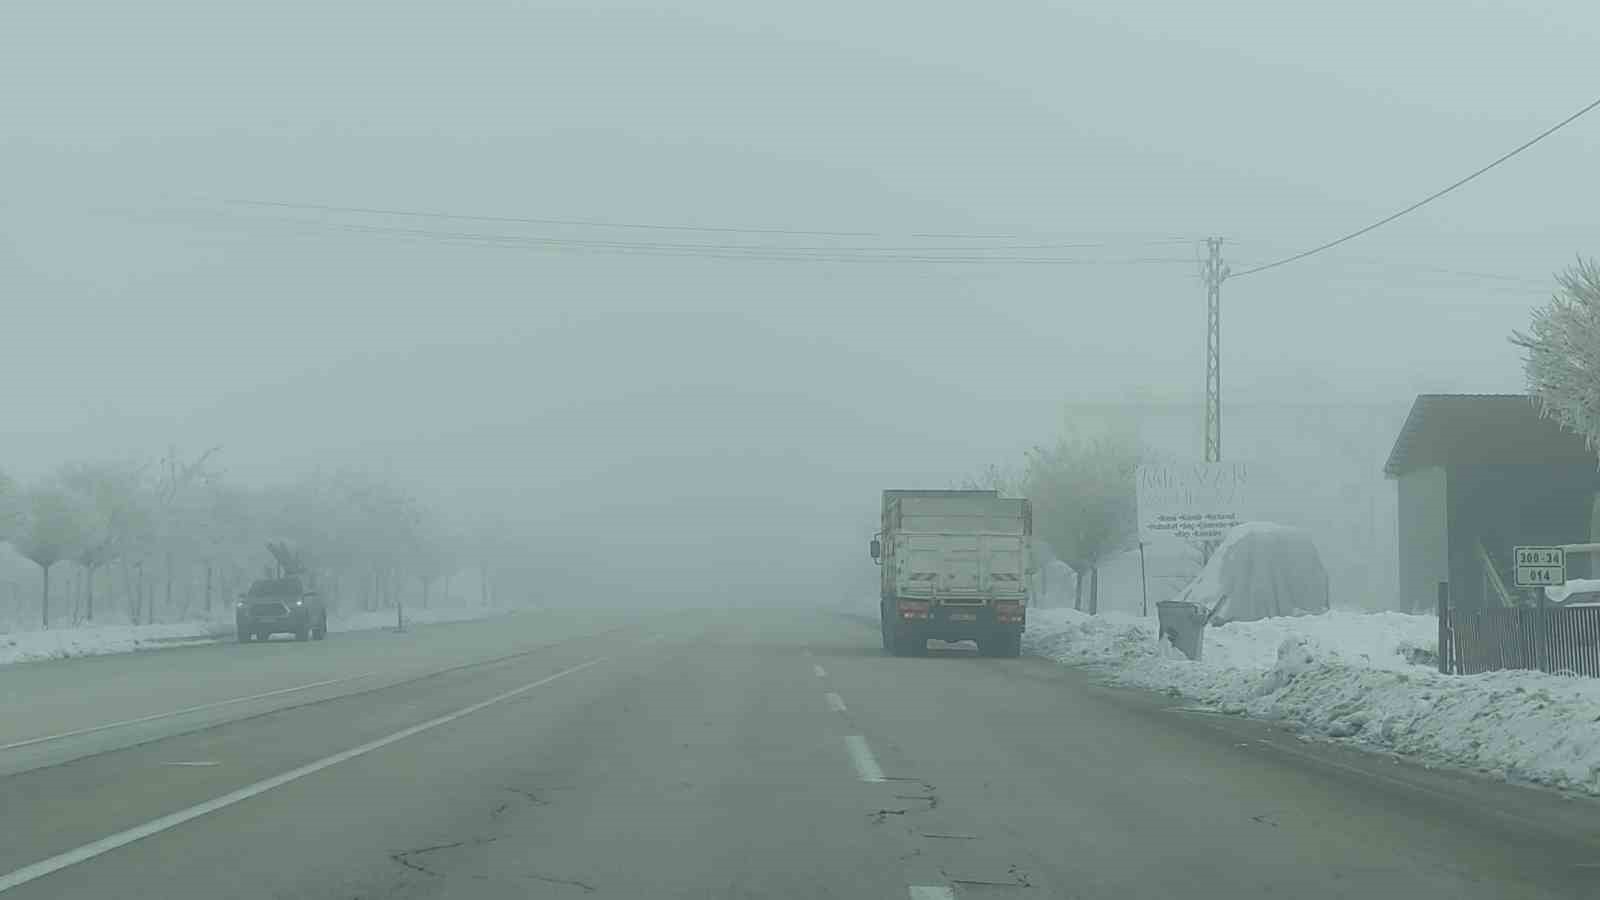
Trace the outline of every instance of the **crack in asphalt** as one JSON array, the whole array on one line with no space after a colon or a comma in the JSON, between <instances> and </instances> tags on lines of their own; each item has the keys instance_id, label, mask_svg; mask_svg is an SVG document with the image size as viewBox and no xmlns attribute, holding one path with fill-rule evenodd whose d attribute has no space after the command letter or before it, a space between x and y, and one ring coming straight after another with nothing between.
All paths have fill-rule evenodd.
<instances>
[{"instance_id":1,"label":"crack in asphalt","mask_svg":"<svg viewBox=\"0 0 1600 900\"><path fill-rule=\"evenodd\" d=\"M576 887L582 889L584 893L593 893L598 890L594 885L577 879L565 879L541 875L534 872L523 876L531 879L553 884Z\"/></svg>"},{"instance_id":2,"label":"crack in asphalt","mask_svg":"<svg viewBox=\"0 0 1600 900\"><path fill-rule=\"evenodd\" d=\"M505 790L517 794L537 806L547 806L551 804L551 801L542 796L538 791L516 787L506 787Z\"/></svg>"},{"instance_id":3,"label":"crack in asphalt","mask_svg":"<svg viewBox=\"0 0 1600 900\"><path fill-rule=\"evenodd\" d=\"M1032 888L1033 886L1027 874L1017 865L1013 864L1008 867L1007 872L1013 880L1009 881L1002 881L974 878L961 878L953 875L941 866L939 872L947 880L953 884L980 886L1011 887Z\"/></svg>"},{"instance_id":4,"label":"crack in asphalt","mask_svg":"<svg viewBox=\"0 0 1600 900\"><path fill-rule=\"evenodd\" d=\"M453 849L468 846L478 846L492 842L499 839L494 837L480 838L447 843L412 849L390 854L390 858L395 862L412 870L434 877L443 877L443 873L434 870L418 862L413 862L412 857L441 850Z\"/></svg>"}]
</instances>

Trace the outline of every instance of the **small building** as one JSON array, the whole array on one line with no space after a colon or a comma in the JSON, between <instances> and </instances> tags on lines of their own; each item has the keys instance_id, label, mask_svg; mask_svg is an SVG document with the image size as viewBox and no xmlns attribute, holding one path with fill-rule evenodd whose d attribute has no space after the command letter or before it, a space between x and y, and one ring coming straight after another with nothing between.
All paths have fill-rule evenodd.
<instances>
[{"instance_id":1,"label":"small building","mask_svg":"<svg viewBox=\"0 0 1600 900\"><path fill-rule=\"evenodd\" d=\"M1498 606L1515 595L1512 547L1521 545L1586 543L1594 540L1595 499L1600 487L1600 459L1580 437L1541 415L1535 400L1525 395L1418 395L1388 458L1384 473L1397 482L1399 584L1401 609L1432 609L1439 581L1449 581L1453 607L1470 610ZM1575 555L1568 559L1568 577L1590 576L1589 559Z\"/></svg>"}]
</instances>

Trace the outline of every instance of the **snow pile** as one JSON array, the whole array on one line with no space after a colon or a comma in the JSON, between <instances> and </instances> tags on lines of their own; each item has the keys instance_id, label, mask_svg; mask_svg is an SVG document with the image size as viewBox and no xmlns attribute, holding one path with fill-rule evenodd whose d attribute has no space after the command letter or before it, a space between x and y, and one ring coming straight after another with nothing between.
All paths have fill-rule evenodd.
<instances>
[{"instance_id":1,"label":"snow pile","mask_svg":"<svg viewBox=\"0 0 1600 900\"><path fill-rule=\"evenodd\" d=\"M1090 616L1068 610L1032 611L1024 643L1027 651L1066 663L1098 666L1119 683L1182 695L1229 713L1295 723L1310 733L1507 777L1600 795L1600 680L1562 677L1531 672L1499 672L1470 676L1443 676L1435 670L1437 623L1433 618L1395 613L1363 614L1335 611L1320 615L1234 623L1206 629L1203 661L1191 662L1156 640L1155 618Z\"/></svg>"},{"instance_id":2,"label":"snow pile","mask_svg":"<svg viewBox=\"0 0 1600 900\"><path fill-rule=\"evenodd\" d=\"M1095 616L1069 609L1029 609L1023 647L1030 653L1071 664L1129 664L1157 654L1155 619L1138 617L1116 612Z\"/></svg>"},{"instance_id":3,"label":"snow pile","mask_svg":"<svg viewBox=\"0 0 1600 900\"><path fill-rule=\"evenodd\" d=\"M1277 662L1277 651L1285 639L1304 640L1324 656L1374 668L1411 669L1410 659L1435 656L1438 624L1431 617L1392 613L1361 614L1337 610L1319 615L1275 618L1206 627L1202 666L1226 670L1271 668ZM1160 656L1156 643L1157 619L1113 612L1094 616L1068 609L1050 610L1030 610L1025 642L1037 654L1073 664L1129 662Z\"/></svg>"},{"instance_id":4,"label":"snow pile","mask_svg":"<svg viewBox=\"0 0 1600 900\"><path fill-rule=\"evenodd\" d=\"M42 660L123 653L145 650L210 643L234 639L234 622L230 619L142 625L116 624L87 625L71 628L0 633L0 665ZM447 607L406 610L405 621L408 626L473 620L508 614L508 610L491 607ZM329 615L329 631L333 633L392 628L397 624L394 610L359 611Z\"/></svg>"},{"instance_id":5,"label":"snow pile","mask_svg":"<svg viewBox=\"0 0 1600 900\"><path fill-rule=\"evenodd\" d=\"M1600 579L1570 579L1562 585L1543 588L1550 602L1555 604L1588 605L1596 603L1600 596Z\"/></svg>"}]
</instances>

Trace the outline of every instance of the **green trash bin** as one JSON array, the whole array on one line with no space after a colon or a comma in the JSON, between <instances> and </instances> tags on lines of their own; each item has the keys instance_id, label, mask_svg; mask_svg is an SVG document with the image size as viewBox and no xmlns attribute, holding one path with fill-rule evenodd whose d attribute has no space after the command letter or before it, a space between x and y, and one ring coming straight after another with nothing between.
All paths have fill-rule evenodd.
<instances>
[{"instance_id":1,"label":"green trash bin","mask_svg":"<svg viewBox=\"0 0 1600 900\"><path fill-rule=\"evenodd\" d=\"M1169 643L1191 660L1199 660L1202 654L1204 629L1211 615L1203 606L1183 601L1162 601L1157 603L1159 637Z\"/></svg>"}]
</instances>

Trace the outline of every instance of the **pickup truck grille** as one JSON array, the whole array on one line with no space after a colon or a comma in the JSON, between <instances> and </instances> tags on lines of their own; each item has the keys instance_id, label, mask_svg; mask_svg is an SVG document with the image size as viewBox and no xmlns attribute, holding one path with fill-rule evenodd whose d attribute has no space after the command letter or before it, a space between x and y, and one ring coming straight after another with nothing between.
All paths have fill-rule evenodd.
<instances>
[{"instance_id":1,"label":"pickup truck grille","mask_svg":"<svg viewBox=\"0 0 1600 900\"><path fill-rule=\"evenodd\" d=\"M254 618L278 618L287 617L288 611L287 605L280 602L271 602L267 603L254 603L249 607L250 616Z\"/></svg>"}]
</instances>

